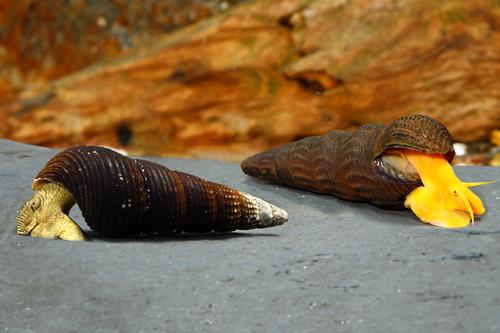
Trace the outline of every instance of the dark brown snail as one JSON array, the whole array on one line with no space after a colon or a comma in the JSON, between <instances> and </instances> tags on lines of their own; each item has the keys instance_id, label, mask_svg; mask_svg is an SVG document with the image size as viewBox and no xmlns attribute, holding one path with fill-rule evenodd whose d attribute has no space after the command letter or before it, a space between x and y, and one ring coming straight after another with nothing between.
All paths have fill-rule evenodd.
<instances>
[{"instance_id":1,"label":"dark brown snail","mask_svg":"<svg viewBox=\"0 0 500 333\"><path fill-rule=\"evenodd\" d=\"M164 235L181 232L192 232L229 231L240 229L264 228L282 224L288 220L286 212L258 198L222 185L207 181L192 175L172 170L150 161L129 158L106 148L94 146L75 146L61 152L52 158L36 177L33 183L34 195L20 210L17 223L17 233L22 234L30 234L35 237L58 238L73 240L84 239L82 231L67 215L74 203L78 204L86 222L92 230L109 237L128 237L143 234Z\"/></svg>"},{"instance_id":2,"label":"dark brown snail","mask_svg":"<svg viewBox=\"0 0 500 333\"><path fill-rule=\"evenodd\" d=\"M456 176L450 163L455 155L450 135L444 125L429 117L421 115L411 115L399 119L388 126L377 124L364 125L354 132L337 131L321 136L309 137L251 157L242 162L241 167L246 174L297 188L333 195L339 198L352 201L365 201L382 207L395 208L409 207L423 222L446 228L460 228L468 226L470 222L474 223L474 217L483 215L486 210L480 198L468 188L488 184L489 182L464 183Z\"/></svg>"},{"instance_id":3,"label":"dark brown snail","mask_svg":"<svg viewBox=\"0 0 500 333\"><path fill-rule=\"evenodd\" d=\"M245 174L297 188L325 194L330 194L342 199L353 201L364 201L383 207L402 208L407 195L422 184L418 173L407 160L394 153L398 150L411 150L444 155L449 162L454 158L454 152L450 135L445 126L430 117L422 115L413 115L400 118L388 126L380 124L367 124L352 132L336 131L320 136L309 137L250 157L242 162L241 167Z\"/></svg>"}]
</instances>

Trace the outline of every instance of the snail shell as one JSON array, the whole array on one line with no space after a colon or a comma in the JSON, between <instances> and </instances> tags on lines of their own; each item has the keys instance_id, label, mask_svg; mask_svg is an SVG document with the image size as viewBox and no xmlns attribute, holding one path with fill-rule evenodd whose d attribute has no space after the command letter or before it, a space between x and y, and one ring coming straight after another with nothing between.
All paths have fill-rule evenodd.
<instances>
[{"instance_id":1,"label":"snail shell","mask_svg":"<svg viewBox=\"0 0 500 333\"><path fill-rule=\"evenodd\" d=\"M242 162L241 167L244 173L280 184L324 194L330 194L349 201L366 201L379 206L391 208L402 208L406 195L422 184L417 173L403 172L387 162L385 153L393 149L411 149L431 153L444 154L449 162L454 158L454 152L450 135L445 126L430 117L422 115L412 115L400 118L388 126L380 124L367 124L352 132L342 131L334 131L322 136L309 137L250 157Z\"/></svg>"},{"instance_id":2,"label":"snail shell","mask_svg":"<svg viewBox=\"0 0 500 333\"><path fill-rule=\"evenodd\" d=\"M92 230L109 237L117 237L132 236L144 233L163 235L175 232L194 232L227 231L268 227L284 223L287 218L286 212L259 199L220 184L214 183L186 173L171 170L161 165L149 161L129 158L109 149L95 146L75 146L61 152L52 158L36 177L32 185L35 190L47 183L54 183L62 186L70 192L79 207L86 222Z\"/></svg>"}]
</instances>

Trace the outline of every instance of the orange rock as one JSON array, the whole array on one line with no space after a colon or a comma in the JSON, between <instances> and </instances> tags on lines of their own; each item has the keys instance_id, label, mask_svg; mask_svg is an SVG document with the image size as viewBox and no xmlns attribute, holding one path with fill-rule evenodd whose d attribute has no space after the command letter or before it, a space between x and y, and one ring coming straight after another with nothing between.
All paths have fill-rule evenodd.
<instances>
[{"instance_id":1,"label":"orange rock","mask_svg":"<svg viewBox=\"0 0 500 333\"><path fill-rule=\"evenodd\" d=\"M0 99L0 115L4 121L0 131L1 136L25 142L55 146L89 143L124 147L135 154L180 155L237 159L263 149L309 135L321 134L334 129L349 129L368 122L389 122L405 114L420 113L429 115L443 122L457 141L470 141L488 139L492 130L500 127L498 112L500 97L500 32L494 28L500 25L500 7L486 0L472 2L450 1L440 3L430 0L333 2L296 0L251 1L205 20L165 34L151 34L147 42L118 55L102 53L108 60L45 84L34 86L13 85L0 77L0 91L6 91ZM103 57L91 57L81 64L77 53L65 48L64 61L53 68L59 73L69 73L64 64L78 68ZM118 50L113 41L98 43L99 50ZM138 23L116 19L116 25L125 29ZM166 18L155 18L166 24ZM17 37L25 36L18 31Z\"/></svg>"}]
</instances>

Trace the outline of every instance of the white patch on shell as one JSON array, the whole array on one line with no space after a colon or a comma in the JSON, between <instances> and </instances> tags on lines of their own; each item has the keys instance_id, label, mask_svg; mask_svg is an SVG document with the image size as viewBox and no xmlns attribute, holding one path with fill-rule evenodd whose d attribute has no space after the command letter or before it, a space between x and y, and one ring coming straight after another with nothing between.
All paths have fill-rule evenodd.
<instances>
[{"instance_id":1,"label":"white patch on shell","mask_svg":"<svg viewBox=\"0 0 500 333\"><path fill-rule=\"evenodd\" d=\"M258 222L258 226L261 228L270 227L284 224L288 219L288 213L284 210L273 205L259 198L250 195L246 193L241 192L246 198L249 202L252 207L255 208L253 214L249 212L248 217L250 219L254 219Z\"/></svg>"}]
</instances>

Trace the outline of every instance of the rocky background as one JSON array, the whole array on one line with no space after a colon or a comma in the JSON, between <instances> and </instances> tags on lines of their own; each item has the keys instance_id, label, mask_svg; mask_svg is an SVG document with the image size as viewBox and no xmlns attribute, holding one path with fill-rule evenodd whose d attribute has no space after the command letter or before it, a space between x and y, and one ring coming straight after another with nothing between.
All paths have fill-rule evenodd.
<instances>
[{"instance_id":1,"label":"rocky background","mask_svg":"<svg viewBox=\"0 0 500 333\"><path fill-rule=\"evenodd\" d=\"M321 134L334 129L351 129L368 122L389 122L405 114L422 113L436 118L446 124L455 140L473 144L464 147L481 153L485 163L492 161L496 151L489 142L499 136L492 132L500 127L500 1L370 0L337 1L311 0L226 1L191 0L187 1L63 0L46 1L24 0L0 0L0 136L18 141L54 147L62 147L80 143L101 144L125 149L134 154L189 156L238 160L257 151L310 135Z\"/></svg>"}]
</instances>

